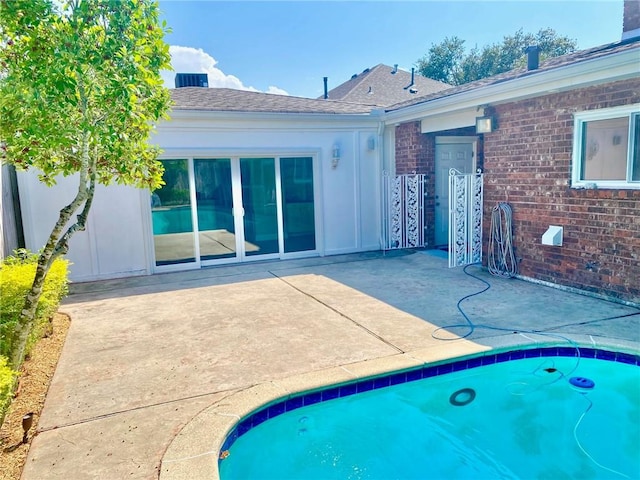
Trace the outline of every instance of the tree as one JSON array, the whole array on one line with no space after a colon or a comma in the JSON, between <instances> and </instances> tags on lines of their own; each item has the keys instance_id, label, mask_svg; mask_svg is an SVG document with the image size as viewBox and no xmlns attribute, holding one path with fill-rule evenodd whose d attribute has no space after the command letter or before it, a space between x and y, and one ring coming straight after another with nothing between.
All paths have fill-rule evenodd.
<instances>
[{"instance_id":1,"label":"tree","mask_svg":"<svg viewBox=\"0 0 640 480\"><path fill-rule=\"evenodd\" d=\"M418 71L424 76L453 85L459 85L505 72L524 65L525 63L524 51L526 47L533 45L540 47L541 60L566 54L575 51L577 46L576 41L566 37L558 36L553 29L548 28L540 30L537 34L525 33L521 29L511 36L505 36L502 42L486 46L481 49L475 47L469 53L465 53L464 40L457 37L448 37L438 44L433 44L426 55L417 61Z\"/></svg>"},{"instance_id":2,"label":"tree","mask_svg":"<svg viewBox=\"0 0 640 480\"><path fill-rule=\"evenodd\" d=\"M158 6L154 0L72 0L64 4L57 0L0 0L0 155L3 162L11 163L19 170L37 170L41 182L52 187L59 175L78 175L78 188L74 199L60 211L59 217L39 257L34 281L25 301L17 332L18 346L11 359L14 368L22 362L26 340L32 327L44 280L55 258L67 252L69 239L77 232L84 230L92 202L96 183L107 185L115 183L153 189L162 185L162 164L157 161L158 149L148 144L147 140L157 121L166 117L170 104L169 93L163 86L159 71L169 68L170 57L167 44L162 40L167 26L159 24Z\"/></svg>"}]
</instances>

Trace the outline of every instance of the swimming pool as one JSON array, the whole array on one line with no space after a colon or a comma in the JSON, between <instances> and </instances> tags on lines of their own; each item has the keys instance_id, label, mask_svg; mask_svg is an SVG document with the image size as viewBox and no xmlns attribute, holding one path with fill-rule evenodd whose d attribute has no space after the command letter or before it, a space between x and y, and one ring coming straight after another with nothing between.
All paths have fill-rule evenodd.
<instances>
[{"instance_id":1,"label":"swimming pool","mask_svg":"<svg viewBox=\"0 0 640 480\"><path fill-rule=\"evenodd\" d=\"M640 478L640 408L640 356L582 347L546 347L497 353L438 365L433 365L310 392L268 405L240 421L226 438L220 453L219 470L221 479L240 478L341 478Z\"/></svg>"}]
</instances>

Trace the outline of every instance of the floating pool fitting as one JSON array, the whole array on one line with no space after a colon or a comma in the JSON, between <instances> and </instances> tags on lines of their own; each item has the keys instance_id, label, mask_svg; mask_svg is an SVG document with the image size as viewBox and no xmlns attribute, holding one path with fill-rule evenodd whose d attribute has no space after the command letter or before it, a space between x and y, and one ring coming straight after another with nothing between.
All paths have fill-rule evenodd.
<instances>
[{"instance_id":1,"label":"floating pool fitting","mask_svg":"<svg viewBox=\"0 0 640 480\"><path fill-rule=\"evenodd\" d=\"M571 385L580 389L589 390L594 388L596 383L592 380L584 377L571 377L569 381Z\"/></svg>"}]
</instances>

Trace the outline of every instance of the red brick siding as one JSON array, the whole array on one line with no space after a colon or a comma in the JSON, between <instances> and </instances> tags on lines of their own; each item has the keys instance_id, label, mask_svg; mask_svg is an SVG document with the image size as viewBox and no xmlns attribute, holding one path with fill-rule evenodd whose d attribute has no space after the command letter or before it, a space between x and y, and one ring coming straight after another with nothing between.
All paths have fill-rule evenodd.
<instances>
[{"instance_id":1,"label":"red brick siding","mask_svg":"<svg viewBox=\"0 0 640 480\"><path fill-rule=\"evenodd\" d=\"M425 134L421 134L421 122L417 121L399 125L396 129L395 155L396 169L395 173L399 175L413 173L425 174L425 196L424 201L425 223L425 246L433 246L435 242L435 142L436 136L470 136L475 135L475 127Z\"/></svg>"},{"instance_id":2,"label":"red brick siding","mask_svg":"<svg viewBox=\"0 0 640 480\"><path fill-rule=\"evenodd\" d=\"M434 172L435 166L434 161L435 155L434 150L435 146L434 139L421 133L421 121L417 121L402 124L396 127L395 138L395 174L399 175L415 173L426 173L425 196L424 203L425 213L425 243L433 246L434 238L434 197L435 185Z\"/></svg>"},{"instance_id":3,"label":"red brick siding","mask_svg":"<svg viewBox=\"0 0 640 480\"><path fill-rule=\"evenodd\" d=\"M428 164L428 158L434 155L429 151L433 149L426 136L421 133L421 121L416 121L399 125L396 129L395 143L396 149L395 168L398 175L413 173L429 173L433 171L433 167Z\"/></svg>"},{"instance_id":4,"label":"red brick siding","mask_svg":"<svg viewBox=\"0 0 640 480\"><path fill-rule=\"evenodd\" d=\"M496 106L498 130L484 136L485 206L484 238L487 245L492 207L499 202L510 202L514 213L514 242L520 273L525 276L581 289L628 301L640 302L640 190L580 190L570 188L574 112L636 103L640 102L640 78ZM541 237L550 224L564 226L563 247L541 246Z\"/></svg>"}]
</instances>

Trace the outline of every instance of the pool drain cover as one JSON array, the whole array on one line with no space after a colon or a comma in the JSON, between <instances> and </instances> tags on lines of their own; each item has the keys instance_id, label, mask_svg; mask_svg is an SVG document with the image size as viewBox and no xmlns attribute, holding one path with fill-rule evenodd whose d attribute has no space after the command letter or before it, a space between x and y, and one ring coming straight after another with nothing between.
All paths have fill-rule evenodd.
<instances>
[{"instance_id":1,"label":"pool drain cover","mask_svg":"<svg viewBox=\"0 0 640 480\"><path fill-rule=\"evenodd\" d=\"M450 396L449 401L453 406L463 406L467 405L473 401L476 397L476 393L474 389L470 388L464 388L455 392Z\"/></svg>"}]
</instances>

